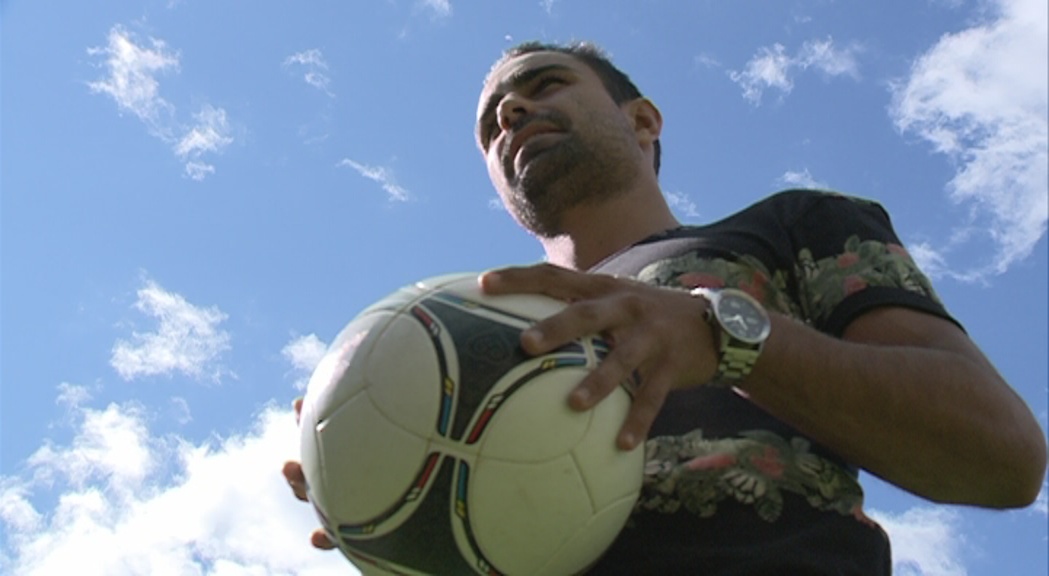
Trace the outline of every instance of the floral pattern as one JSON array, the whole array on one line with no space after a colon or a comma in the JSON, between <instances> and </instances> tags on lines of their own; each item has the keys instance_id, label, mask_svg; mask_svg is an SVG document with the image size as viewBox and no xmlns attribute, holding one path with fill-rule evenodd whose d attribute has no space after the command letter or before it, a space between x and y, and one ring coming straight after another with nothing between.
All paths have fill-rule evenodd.
<instances>
[{"instance_id":1,"label":"floral pattern","mask_svg":"<svg viewBox=\"0 0 1049 576\"><path fill-rule=\"evenodd\" d=\"M671 513L684 510L705 518L715 514L720 503L729 500L752 506L759 518L772 523L781 516L785 494L799 495L818 510L836 512L873 526L862 510L863 492L856 476L833 462L811 452L809 441L798 436L789 440L767 430L744 431L731 438L705 438L701 429L683 435L650 438L646 445L646 465L643 489L635 509ZM701 286L711 288L738 287L756 298L768 308L807 323L823 323L844 299L871 286L900 287L940 303L934 289L901 245L862 239L855 235L847 238L839 254L816 260L808 247L798 251L794 270L769 270L761 260L745 254L734 260L693 252L654 262L638 273L639 280L660 286L689 289Z\"/></svg>"},{"instance_id":2,"label":"floral pattern","mask_svg":"<svg viewBox=\"0 0 1049 576\"><path fill-rule=\"evenodd\" d=\"M858 481L841 467L809 451L809 442L802 438L794 438L788 442L771 432L761 430L744 432L737 438L705 439L700 429L681 436L666 436L649 439L646 444L646 464L642 495L636 505L636 509L672 513L683 509L702 517L714 516L720 502L727 499L753 506L759 517L768 522L777 521L782 511L785 492L803 496L809 504L818 509L852 516L866 523L870 522L862 511L863 493Z\"/></svg>"},{"instance_id":3,"label":"floral pattern","mask_svg":"<svg viewBox=\"0 0 1049 576\"><path fill-rule=\"evenodd\" d=\"M867 240L862 241L855 234L846 240L843 253L816 260L808 248L801 249L798 255L796 272L801 288L800 301L806 317L811 321L827 319L835 307L845 298L870 286L888 286L901 288L924 296L938 303L939 299L926 276L922 274L904 247L898 244Z\"/></svg>"},{"instance_id":4,"label":"floral pattern","mask_svg":"<svg viewBox=\"0 0 1049 576\"><path fill-rule=\"evenodd\" d=\"M766 308L796 317L800 316L801 310L789 296L787 289L787 275L782 271L770 272L760 260L748 255L743 255L737 260L704 257L694 252L685 254L653 263L642 270L637 277L641 281L660 286L689 289L698 287L713 288L733 287L743 290L761 302Z\"/></svg>"}]
</instances>

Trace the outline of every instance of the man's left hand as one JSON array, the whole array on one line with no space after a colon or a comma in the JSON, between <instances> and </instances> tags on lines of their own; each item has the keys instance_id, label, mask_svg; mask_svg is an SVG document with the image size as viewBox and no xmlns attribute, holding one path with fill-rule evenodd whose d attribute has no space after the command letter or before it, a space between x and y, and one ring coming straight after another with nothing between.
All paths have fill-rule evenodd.
<instances>
[{"instance_id":1,"label":"man's left hand","mask_svg":"<svg viewBox=\"0 0 1049 576\"><path fill-rule=\"evenodd\" d=\"M662 288L612 276L582 273L548 264L506 268L483 274L480 278L481 289L488 295L539 293L568 303L564 310L538 322L522 333L521 346L531 355L545 354L580 337L597 334L609 343L611 350L607 357L577 385L567 400L574 410L590 409L625 381L634 380L635 388L633 403L617 438L617 445L624 450L632 449L645 439L669 392L673 389L703 384L714 377L717 362L712 329L704 318L706 301L692 296L687 291Z\"/></svg>"}]
</instances>

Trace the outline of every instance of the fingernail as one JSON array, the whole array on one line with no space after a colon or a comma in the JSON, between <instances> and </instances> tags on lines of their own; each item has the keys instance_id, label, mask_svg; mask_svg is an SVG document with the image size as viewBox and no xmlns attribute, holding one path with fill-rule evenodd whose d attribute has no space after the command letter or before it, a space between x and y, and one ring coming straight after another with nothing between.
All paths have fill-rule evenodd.
<instances>
[{"instance_id":1,"label":"fingernail","mask_svg":"<svg viewBox=\"0 0 1049 576\"><path fill-rule=\"evenodd\" d=\"M589 390L585 388L577 388L572 393L571 403L578 408L586 408L592 395Z\"/></svg>"},{"instance_id":2,"label":"fingernail","mask_svg":"<svg viewBox=\"0 0 1049 576\"><path fill-rule=\"evenodd\" d=\"M525 330L522 334L522 342L532 348L537 347L540 345L543 339L543 332L537 328L532 327Z\"/></svg>"},{"instance_id":3,"label":"fingernail","mask_svg":"<svg viewBox=\"0 0 1049 576\"><path fill-rule=\"evenodd\" d=\"M631 433L627 432L620 435L620 446L624 449L629 450L634 448L636 444L636 440L635 436Z\"/></svg>"},{"instance_id":4,"label":"fingernail","mask_svg":"<svg viewBox=\"0 0 1049 576\"><path fill-rule=\"evenodd\" d=\"M493 287L501 281L501 276L496 272L484 272L479 278L479 282L482 287Z\"/></svg>"}]
</instances>

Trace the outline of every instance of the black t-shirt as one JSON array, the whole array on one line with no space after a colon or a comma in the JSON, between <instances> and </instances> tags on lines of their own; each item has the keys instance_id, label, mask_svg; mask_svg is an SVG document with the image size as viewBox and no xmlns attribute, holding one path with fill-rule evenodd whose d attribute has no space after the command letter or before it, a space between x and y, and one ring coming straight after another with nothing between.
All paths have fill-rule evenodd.
<instances>
[{"instance_id":1,"label":"black t-shirt","mask_svg":"<svg viewBox=\"0 0 1049 576\"><path fill-rule=\"evenodd\" d=\"M724 576L891 575L890 543L884 531L864 514L857 469L729 389L699 386L670 393L646 441L646 468L642 493L626 528L589 574L694 574ZM840 336L852 319L877 306L903 306L950 319L931 286L900 243L884 210L874 202L827 192L793 190L777 194L710 226L685 226L649 238L599 263L590 272L628 276L660 286L685 288L730 286L746 290L770 310L791 316L829 335Z\"/></svg>"}]
</instances>

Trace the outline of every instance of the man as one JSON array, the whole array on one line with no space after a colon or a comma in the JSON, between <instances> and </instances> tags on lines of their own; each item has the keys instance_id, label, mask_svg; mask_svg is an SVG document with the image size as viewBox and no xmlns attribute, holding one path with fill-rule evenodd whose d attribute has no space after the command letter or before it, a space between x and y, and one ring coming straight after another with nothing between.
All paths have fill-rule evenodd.
<instances>
[{"instance_id":1,"label":"man","mask_svg":"<svg viewBox=\"0 0 1049 576\"><path fill-rule=\"evenodd\" d=\"M545 248L547 264L494 271L479 280L487 293L541 293L570 302L568 308L522 334L522 347L539 355L586 334L601 333L613 344L611 353L566 400L578 411L590 408L624 381L635 382L634 402L616 441L623 450L645 443L647 465L643 490L630 523L592 571L596 574L890 574L891 562L886 534L863 514L857 471L862 468L929 500L1001 508L1026 506L1038 495L1046 465L1046 440L1033 415L946 311L896 238L886 213L873 202L823 192L797 191L777 194L724 220L704 226L681 226L670 212L658 185L661 119L658 109L592 45L562 46L529 43L508 51L488 75L479 103L476 135L492 181L510 212ZM284 470L297 495L304 499L301 470L292 462ZM332 546L320 531L312 537L318 547Z\"/></svg>"}]
</instances>

